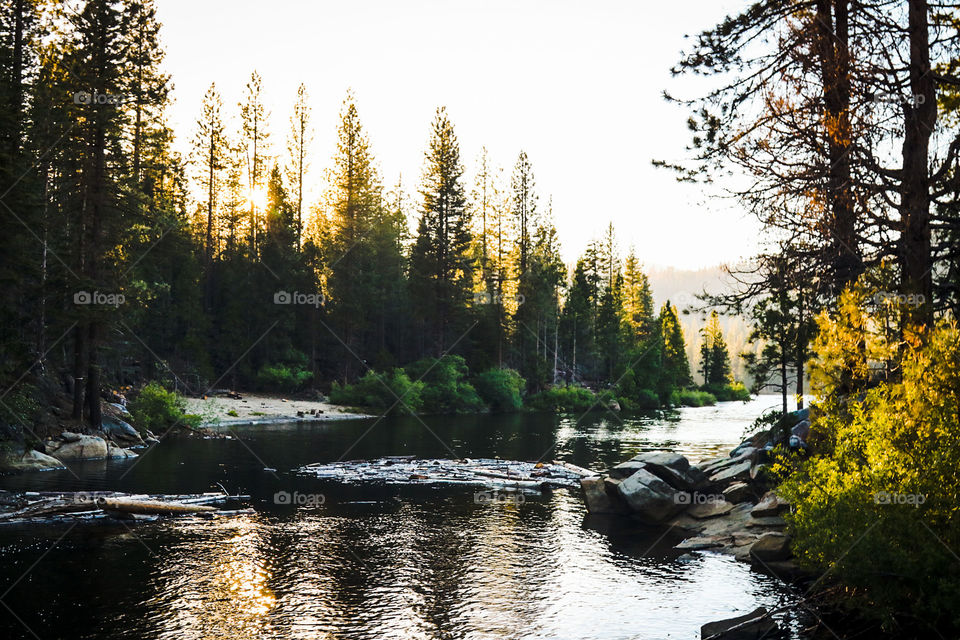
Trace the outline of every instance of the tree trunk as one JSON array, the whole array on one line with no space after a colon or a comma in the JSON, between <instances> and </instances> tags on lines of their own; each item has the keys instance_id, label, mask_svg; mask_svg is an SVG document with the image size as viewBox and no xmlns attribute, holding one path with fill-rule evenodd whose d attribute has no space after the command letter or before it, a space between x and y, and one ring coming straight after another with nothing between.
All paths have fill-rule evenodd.
<instances>
[{"instance_id":1,"label":"tree trunk","mask_svg":"<svg viewBox=\"0 0 960 640\"><path fill-rule=\"evenodd\" d=\"M932 319L932 299L930 204L930 181L928 161L929 143L937 118L937 105L935 85L930 66L930 51L927 0L908 0L908 33L910 53L909 70L911 95L903 107L904 119L903 161L901 191L901 215L903 226L900 243L900 258L902 289L905 294L915 294L918 304L908 304L905 311L909 322L918 325L928 325Z\"/></svg>"},{"instance_id":2,"label":"tree trunk","mask_svg":"<svg viewBox=\"0 0 960 640\"><path fill-rule=\"evenodd\" d=\"M848 48L849 0L817 0L816 23L819 34L818 43L825 112L824 123L828 149L827 188L828 219L826 225L830 247L829 259L836 294L859 275L861 262L856 234L855 215L851 184L851 163L849 155L851 142L850 102L851 98L850 77L850 58Z\"/></svg>"}]
</instances>

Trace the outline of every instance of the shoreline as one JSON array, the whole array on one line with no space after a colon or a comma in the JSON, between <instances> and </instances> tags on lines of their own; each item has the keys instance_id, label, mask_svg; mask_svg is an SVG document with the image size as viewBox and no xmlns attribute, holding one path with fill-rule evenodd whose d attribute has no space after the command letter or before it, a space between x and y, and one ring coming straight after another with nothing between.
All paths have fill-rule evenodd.
<instances>
[{"instance_id":1,"label":"shoreline","mask_svg":"<svg viewBox=\"0 0 960 640\"><path fill-rule=\"evenodd\" d=\"M215 396L204 398L186 397L186 413L202 416L201 427L213 430L243 426L289 423L305 424L338 420L346 420L372 418L377 416L345 410L342 406L320 401L290 399L280 396L237 393L239 397Z\"/></svg>"}]
</instances>

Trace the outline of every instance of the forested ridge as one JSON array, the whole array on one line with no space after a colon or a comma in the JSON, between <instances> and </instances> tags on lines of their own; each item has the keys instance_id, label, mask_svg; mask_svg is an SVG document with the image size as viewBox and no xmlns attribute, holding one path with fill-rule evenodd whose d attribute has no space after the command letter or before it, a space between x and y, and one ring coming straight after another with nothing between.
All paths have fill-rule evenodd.
<instances>
[{"instance_id":1,"label":"forested ridge","mask_svg":"<svg viewBox=\"0 0 960 640\"><path fill-rule=\"evenodd\" d=\"M457 355L467 368L463 376L508 369L518 372L522 396L557 386L588 386L626 404L649 407L680 403L680 390L694 386L676 304L665 303L657 310L639 256L621 246L612 224L568 270L561 258L550 198L540 195L531 159L522 150L509 171L493 165L485 149L472 164L462 157L451 114L439 106L423 146L423 173L415 184L384 184L355 97L347 91L337 123L313 123L309 93L303 84L291 101L287 120L265 108L263 79L252 71L239 104L225 104L214 81L196 110L195 127L175 134L190 141L189 155L176 153L167 114L174 80L163 72L164 53L154 4L140 1L48 4L13 0L4 4L3 95L3 317L0 341L4 386L27 407L37 385L60 388L72 394L72 419L99 425L99 398L153 379L185 393L203 394L219 387L294 392L353 383L372 371L384 374L432 358ZM337 126L337 143L326 167L310 166L315 126ZM304 197L320 179L327 186L318 203Z\"/></svg>"}]
</instances>

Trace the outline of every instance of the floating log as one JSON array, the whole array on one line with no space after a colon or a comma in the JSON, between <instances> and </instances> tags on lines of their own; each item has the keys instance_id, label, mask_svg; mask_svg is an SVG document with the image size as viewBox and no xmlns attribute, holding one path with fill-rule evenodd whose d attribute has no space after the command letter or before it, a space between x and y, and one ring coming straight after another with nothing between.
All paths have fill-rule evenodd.
<instances>
[{"instance_id":1,"label":"floating log","mask_svg":"<svg viewBox=\"0 0 960 640\"><path fill-rule=\"evenodd\" d=\"M83 518L102 517L106 514L116 517L130 518L134 515L176 515L199 514L215 515L239 513L220 511L211 505L250 499L248 495L229 495L225 493L213 493L178 495L164 495L128 494L110 491L92 492L27 492L13 496L13 503L21 506L21 508L0 514L0 522L19 522L61 517L75 516Z\"/></svg>"},{"instance_id":2,"label":"floating log","mask_svg":"<svg viewBox=\"0 0 960 640\"><path fill-rule=\"evenodd\" d=\"M163 515L184 514L216 511L216 507L200 504L190 504L179 502L169 502L157 500L149 500L125 498L97 498L96 507L108 512L128 513L146 515Z\"/></svg>"}]
</instances>

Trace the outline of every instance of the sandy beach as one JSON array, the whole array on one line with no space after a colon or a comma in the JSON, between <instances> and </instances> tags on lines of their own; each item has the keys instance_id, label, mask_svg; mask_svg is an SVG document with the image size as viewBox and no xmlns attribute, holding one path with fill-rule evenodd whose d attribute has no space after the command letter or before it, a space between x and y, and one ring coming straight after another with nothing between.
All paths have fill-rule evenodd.
<instances>
[{"instance_id":1,"label":"sandy beach","mask_svg":"<svg viewBox=\"0 0 960 640\"><path fill-rule=\"evenodd\" d=\"M371 416L350 412L339 406L323 402L291 399L275 396L257 395L240 393L242 399L225 397L187 398L187 413L201 415L204 419L204 426L254 424L287 421L314 421L365 418Z\"/></svg>"}]
</instances>

